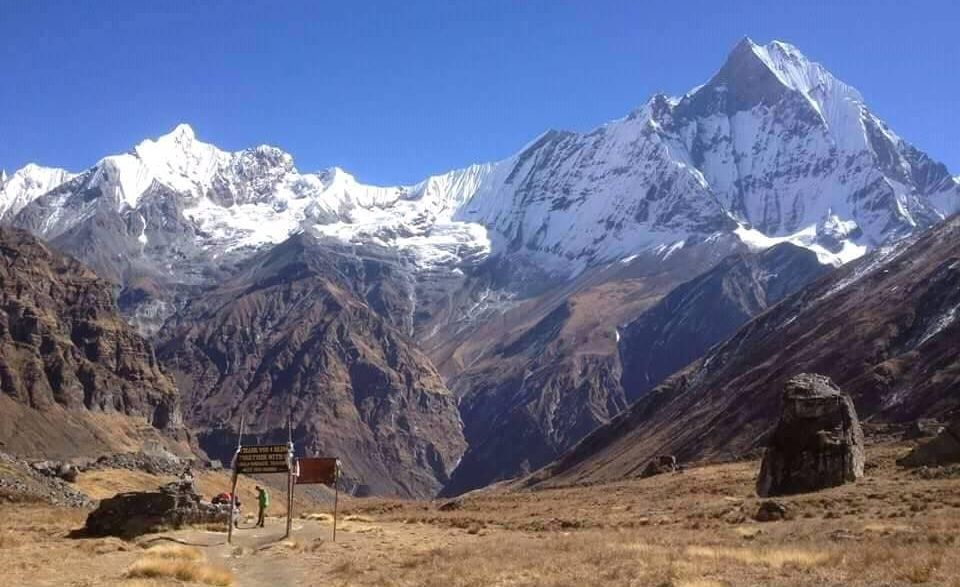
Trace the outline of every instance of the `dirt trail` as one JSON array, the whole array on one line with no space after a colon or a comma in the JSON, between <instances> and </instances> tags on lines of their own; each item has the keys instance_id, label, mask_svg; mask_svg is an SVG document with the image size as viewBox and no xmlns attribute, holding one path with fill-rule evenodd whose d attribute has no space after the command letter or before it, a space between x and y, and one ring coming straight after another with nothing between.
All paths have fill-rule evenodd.
<instances>
[{"instance_id":1,"label":"dirt trail","mask_svg":"<svg viewBox=\"0 0 960 587\"><path fill-rule=\"evenodd\" d=\"M284 586L315 585L333 581L337 573L342 573L345 565L358 565L362 568L391 569L416 552L426 552L468 539L477 539L462 530L421 524L405 524L401 522L379 522L367 518L349 517L338 521L336 543L332 539L332 521L294 519L291 537L284 540L285 518L269 518L264 529L243 527L235 532L232 545L226 545L224 533L190 530L162 534L201 547L209 561L225 566L234 572L238 587L268 585Z\"/></svg>"}]
</instances>

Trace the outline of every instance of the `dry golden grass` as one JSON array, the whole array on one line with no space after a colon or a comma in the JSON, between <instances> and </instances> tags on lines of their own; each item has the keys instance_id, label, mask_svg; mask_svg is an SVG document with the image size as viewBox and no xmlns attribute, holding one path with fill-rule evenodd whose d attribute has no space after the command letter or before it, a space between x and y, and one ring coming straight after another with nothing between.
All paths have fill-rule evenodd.
<instances>
[{"instance_id":1,"label":"dry golden grass","mask_svg":"<svg viewBox=\"0 0 960 587\"><path fill-rule=\"evenodd\" d=\"M686 549L686 555L719 560L724 559L748 565L762 565L778 569L787 566L803 569L817 566L827 563L831 558L830 553L787 548L740 548L691 546Z\"/></svg>"},{"instance_id":2,"label":"dry golden grass","mask_svg":"<svg viewBox=\"0 0 960 587\"><path fill-rule=\"evenodd\" d=\"M151 557L174 560L195 561L205 560L204 554L197 548L176 543L163 543L152 546L146 550L146 556Z\"/></svg>"},{"instance_id":3,"label":"dry golden grass","mask_svg":"<svg viewBox=\"0 0 960 587\"><path fill-rule=\"evenodd\" d=\"M83 513L20 504L0 509L5 521L0 537L11 535L0 555L12 573L6 583L58 587L70 584L170 587L200 580L208 561L228 559L239 583L266 584L281 566L290 583L343 585L353 587L540 587L580 587L587 585L681 587L730 587L742 585L784 587L840 585L856 587L960 586L960 478L921 478L893 465L904 446L868 446L869 475L859 483L780 500L795 514L792 519L761 524L751 520L760 501L752 491L758 462L746 462L690 469L680 474L585 487L567 487L534 492L487 491L465 496L458 508L440 511L438 502L343 498L344 522L334 544L328 513L304 508L290 539L262 548L266 540L281 540L282 523L269 519L267 530L234 533L235 545L199 549L207 558L198 558L189 547L171 546L143 551L115 539L68 540L66 530L81 525ZM182 530L176 535L192 542L217 542L196 528ZM152 575L127 575L129 568Z\"/></svg>"},{"instance_id":4,"label":"dry golden grass","mask_svg":"<svg viewBox=\"0 0 960 587\"><path fill-rule=\"evenodd\" d=\"M896 533L911 532L912 528L909 526L904 524L888 523L869 523L863 526L863 530L866 532L870 532L884 534L891 534Z\"/></svg>"},{"instance_id":5,"label":"dry golden grass","mask_svg":"<svg viewBox=\"0 0 960 587\"><path fill-rule=\"evenodd\" d=\"M126 552L134 549L135 545L115 537L105 537L107 538L87 539L76 541L77 549L91 555L101 555L116 552Z\"/></svg>"},{"instance_id":6,"label":"dry golden grass","mask_svg":"<svg viewBox=\"0 0 960 587\"><path fill-rule=\"evenodd\" d=\"M611 541L604 533L591 531L567 536L559 535L538 538L516 533L506 533L491 539L478 538L468 544L437 548L412 554L398 562L397 570L372 568L355 560L345 559L333 566L330 573L347 585L367 586L391 584L401 587L479 587L484 585L575 587L586 585L714 585L702 582L710 578L710 568L696 559L683 559L673 550L662 545L642 543L627 537Z\"/></svg>"},{"instance_id":7,"label":"dry golden grass","mask_svg":"<svg viewBox=\"0 0 960 587\"><path fill-rule=\"evenodd\" d=\"M753 488L758 462L746 462L690 469L681 475L667 475L595 486L559 488L532 492L487 491L466 496L458 508L445 512L418 502L346 499L344 509L352 515L367 515L389 531L392 521L407 527L443 528L457 536L446 546L412 552L391 562L396 570L381 572L363 556L342 560L328 571L347 585L370 586L382 584L468 587L488 585L571 587L584 584L689 586L758 585L789 587L804 585L904 586L924 583L960 587L960 479L942 479L930 483L893 465L906 447L894 444L869 446L868 458L874 465L865 479L855 484L781 499L795 516L790 520L762 524L751 521L759 503Z\"/></svg>"},{"instance_id":8,"label":"dry golden grass","mask_svg":"<svg viewBox=\"0 0 960 587\"><path fill-rule=\"evenodd\" d=\"M168 579L218 586L228 586L233 584L234 578L232 572L224 568L207 564L205 554L197 548L176 543L154 545L146 551L144 557L133 563L126 572L127 578Z\"/></svg>"},{"instance_id":9,"label":"dry golden grass","mask_svg":"<svg viewBox=\"0 0 960 587\"><path fill-rule=\"evenodd\" d=\"M232 572L225 568L212 566L208 564L184 560L147 557L135 562L127 571L127 576L131 578L170 578L186 582L199 583L221 587L229 587L235 581Z\"/></svg>"},{"instance_id":10,"label":"dry golden grass","mask_svg":"<svg viewBox=\"0 0 960 587\"><path fill-rule=\"evenodd\" d=\"M122 587L157 587L157 582L151 580L137 579L129 579L124 581L119 585Z\"/></svg>"},{"instance_id":11,"label":"dry golden grass","mask_svg":"<svg viewBox=\"0 0 960 587\"><path fill-rule=\"evenodd\" d=\"M739 536L745 539L750 540L754 539L762 533L762 529L756 525L745 525L734 528L734 532Z\"/></svg>"},{"instance_id":12,"label":"dry golden grass","mask_svg":"<svg viewBox=\"0 0 960 587\"><path fill-rule=\"evenodd\" d=\"M25 542L24 538L9 531L6 531L0 534L0 550L15 548L23 545Z\"/></svg>"},{"instance_id":13,"label":"dry golden grass","mask_svg":"<svg viewBox=\"0 0 960 587\"><path fill-rule=\"evenodd\" d=\"M135 471L123 469L107 469L103 470L94 470L80 474L75 484L76 488L85 493L93 499L98 500L114 496L118 493L132 491L148 491L153 490L164 483L174 480L173 476L160 476L141 471Z\"/></svg>"},{"instance_id":14,"label":"dry golden grass","mask_svg":"<svg viewBox=\"0 0 960 587\"><path fill-rule=\"evenodd\" d=\"M207 564L205 555L200 549L182 544L174 543L163 543L152 546L146 550L143 557L128 568L125 576L132 579L173 579L195 583L202 583L206 585L228 586L233 584L233 574L229 569Z\"/></svg>"}]
</instances>

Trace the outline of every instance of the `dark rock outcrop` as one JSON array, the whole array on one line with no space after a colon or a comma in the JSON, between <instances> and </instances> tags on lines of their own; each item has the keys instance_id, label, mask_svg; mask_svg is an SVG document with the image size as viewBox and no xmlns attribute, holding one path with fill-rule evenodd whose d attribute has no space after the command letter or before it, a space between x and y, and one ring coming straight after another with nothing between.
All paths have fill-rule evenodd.
<instances>
[{"instance_id":1,"label":"dark rock outcrop","mask_svg":"<svg viewBox=\"0 0 960 587\"><path fill-rule=\"evenodd\" d=\"M204 502L191 481L182 480L169 483L152 492L135 492L123 493L101 501L97 509L89 514L84 527L85 533L90 536L118 536L124 538L131 538L147 533L197 524L229 523L229 507L222 507Z\"/></svg>"},{"instance_id":2,"label":"dark rock outcrop","mask_svg":"<svg viewBox=\"0 0 960 587\"><path fill-rule=\"evenodd\" d=\"M789 379L784 390L781 417L763 459L757 485L757 493L762 496L781 495L809 492L854 481L863 476L864 464L863 434L852 400L838 388L829 378L814 374L802 374Z\"/></svg>"},{"instance_id":3,"label":"dark rock outcrop","mask_svg":"<svg viewBox=\"0 0 960 587\"><path fill-rule=\"evenodd\" d=\"M179 395L171 379L163 373L150 345L122 320L113 301L112 287L79 262L54 251L23 231L3 228L0 232L0 441L8 452L33 456L65 458L106 452L161 431L178 435L182 428Z\"/></svg>"},{"instance_id":4,"label":"dark rock outcrop","mask_svg":"<svg viewBox=\"0 0 960 587\"><path fill-rule=\"evenodd\" d=\"M770 500L761 502L754 516L754 520L761 522L769 522L782 520L788 518L789 512L785 505L775 501Z\"/></svg>"},{"instance_id":5,"label":"dark rock outcrop","mask_svg":"<svg viewBox=\"0 0 960 587\"><path fill-rule=\"evenodd\" d=\"M904 433L904 438L909 439L933 438L940 434L945 428L940 422L934 419L918 419L910 424Z\"/></svg>"},{"instance_id":6,"label":"dark rock outcrop","mask_svg":"<svg viewBox=\"0 0 960 587\"><path fill-rule=\"evenodd\" d=\"M673 472L678 470L678 466L676 457L672 455L661 455L648 462L641 474L642 478L650 477L661 474Z\"/></svg>"},{"instance_id":7,"label":"dark rock outcrop","mask_svg":"<svg viewBox=\"0 0 960 587\"><path fill-rule=\"evenodd\" d=\"M909 467L918 467L925 466L932 467L960 463L960 416L949 425L945 427L932 439L916 447L905 457L897 462L898 464Z\"/></svg>"}]
</instances>

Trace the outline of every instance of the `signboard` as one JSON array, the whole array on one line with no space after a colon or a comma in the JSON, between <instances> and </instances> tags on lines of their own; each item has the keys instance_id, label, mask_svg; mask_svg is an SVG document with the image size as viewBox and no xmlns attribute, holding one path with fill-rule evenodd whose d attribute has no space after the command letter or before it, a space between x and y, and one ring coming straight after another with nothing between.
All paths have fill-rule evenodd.
<instances>
[{"instance_id":1,"label":"signboard","mask_svg":"<svg viewBox=\"0 0 960 587\"><path fill-rule=\"evenodd\" d=\"M235 473L240 474L286 473L290 471L289 461L290 449L287 444L278 444L276 445L244 446L239 449L236 459Z\"/></svg>"},{"instance_id":2,"label":"signboard","mask_svg":"<svg viewBox=\"0 0 960 587\"><path fill-rule=\"evenodd\" d=\"M310 457L297 459L299 474L296 478L296 484L319 484L334 485L337 479L339 462L337 458L329 457Z\"/></svg>"}]
</instances>

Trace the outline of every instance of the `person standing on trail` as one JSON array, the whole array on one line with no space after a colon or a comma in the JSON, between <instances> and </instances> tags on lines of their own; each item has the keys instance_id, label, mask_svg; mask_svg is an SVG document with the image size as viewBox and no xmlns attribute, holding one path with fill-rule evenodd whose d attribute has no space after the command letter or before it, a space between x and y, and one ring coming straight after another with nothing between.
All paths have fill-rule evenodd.
<instances>
[{"instance_id":1,"label":"person standing on trail","mask_svg":"<svg viewBox=\"0 0 960 587\"><path fill-rule=\"evenodd\" d=\"M266 510L269 505L269 495L266 490L266 489L260 486L256 486L258 501L258 512L257 527L264 527Z\"/></svg>"}]
</instances>

